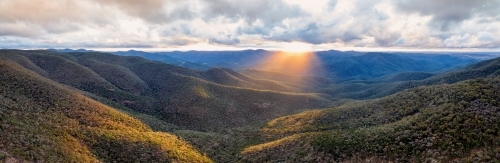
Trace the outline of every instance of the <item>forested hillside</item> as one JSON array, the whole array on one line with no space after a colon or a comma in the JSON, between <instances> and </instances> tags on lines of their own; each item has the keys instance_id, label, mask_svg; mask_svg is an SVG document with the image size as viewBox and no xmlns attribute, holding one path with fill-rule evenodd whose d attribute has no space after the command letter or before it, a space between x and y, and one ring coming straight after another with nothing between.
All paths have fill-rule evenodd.
<instances>
[{"instance_id":1,"label":"forested hillside","mask_svg":"<svg viewBox=\"0 0 500 163\"><path fill-rule=\"evenodd\" d=\"M382 65L380 73L366 80L359 76L344 80L253 69L234 70L226 68L211 68L203 71L190 69L134 56L121 56L98 52L62 52L39 50L0 50L0 153L0 162L230 162L494 162L500 160L500 92L500 58L485 61L447 72L416 72L411 69L420 69L425 66L424 62L415 62L408 65L406 61L427 60L420 56L402 57L398 55L348 53L331 58L320 52L318 56L334 65L335 58L360 58L349 63L364 65L368 66L363 73L370 74L371 68ZM243 61L245 57L232 57L236 61ZM248 54L257 58L262 54ZM457 58L457 62L468 62ZM442 63L448 66L453 65L447 62Z\"/></svg>"},{"instance_id":2,"label":"forested hillside","mask_svg":"<svg viewBox=\"0 0 500 163\"><path fill-rule=\"evenodd\" d=\"M500 78L493 78L479 79L448 85L421 87L401 92L381 99L348 103L341 106L325 110L304 112L299 114L279 118L269 122L260 132L268 142L246 148L242 152L244 160L252 162L269 162L269 160L286 160L292 162L340 161L345 162L434 162L494 162L500 160L500 110L499 106L500 94Z\"/></svg>"},{"instance_id":3,"label":"forested hillside","mask_svg":"<svg viewBox=\"0 0 500 163\"><path fill-rule=\"evenodd\" d=\"M175 136L164 132L153 132L149 127L138 120L105 105L84 96L77 91L49 80L12 62L0 61L0 162L130 162L211 162L211 160L194 149L189 144Z\"/></svg>"},{"instance_id":4,"label":"forested hillside","mask_svg":"<svg viewBox=\"0 0 500 163\"><path fill-rule=\"evenodd\" d=\"M91 93L137 112L153 115L167 122L192 129L207 131L215 131L230 127L235 127L262 122L285 115L294 113L300 110L328 106L330 102L316 94L300 94L301 90L278 81L257 79L230 70L220 69L214 69L207 71L198 71L147 60L139 57L125 57L102 53L93 52L75 53L60 53L49 51L33 51L3 50L0 54L0 58L13 61L55 81Z\"/></svg>"}]
</instances>

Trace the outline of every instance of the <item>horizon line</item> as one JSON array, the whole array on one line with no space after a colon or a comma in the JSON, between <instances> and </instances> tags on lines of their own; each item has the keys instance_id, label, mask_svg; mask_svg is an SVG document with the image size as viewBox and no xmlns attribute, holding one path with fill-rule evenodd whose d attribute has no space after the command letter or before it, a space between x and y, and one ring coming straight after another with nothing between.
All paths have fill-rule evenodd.
<instances>
[{"instance_id":1,"label":"horizon line","mask_svg":"<svg viewBox=\"0 0 500 163\"><path fill-rule=\"evenodd\" d=\"M169 48L88 48L80 47L76 48L58 47L56 48L50 47L46 48L0 48L1 49L7 49L30 50L87 50L105 52L135 51L152 52L173 52L206 51L240 51L255 50L276 51L287 52L287 50L280 48L238 48L200 49L191 49ZM312 49L308 51L298 52L292 52L295 53L320 52L329 51L354 52L398 52L421 53L443 53L447 52L458 53L479 53L483 52L492 53L500 53L500 48L496 49L463 48L460 49L446 48L441 49L437 48L422 49L404 48L361 48L358 47L354 48L342 48L320 49Z\"/></svg>"}]
</instances>

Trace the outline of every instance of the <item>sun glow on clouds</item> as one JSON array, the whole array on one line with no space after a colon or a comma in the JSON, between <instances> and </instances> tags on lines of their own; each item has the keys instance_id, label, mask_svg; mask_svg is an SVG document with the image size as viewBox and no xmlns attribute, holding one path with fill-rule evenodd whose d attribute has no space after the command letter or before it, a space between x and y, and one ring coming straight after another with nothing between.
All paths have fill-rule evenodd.
<instances>
[{"instance_id":1,"label":"sun glow on clouds","mask_svg":"<svg viewBox=\"0 0 500 163\"><path fill-rule=\"evenodd\" d=\"M307 53L313 51L312 46L311 44L300 42L292 42L290 43L285 43L281 45L279 50L284 52L288 52L293 54L302 53Z\"/></svg>"},{"instance_id":2,"label":"sun glow on clouds","mask_svg":"<svg viewBox=\"0 0 500 163\"><path fill-rule=\"evenodd\" d=\"M387 0L316 0L312 1L296 0L218 0L214 1L192 0L183 1L169 0L128 0L124 1L112 0L81 0L77 1L59 0L0 0L0 47L29 49L46 48L129 48L133 49L144 48L174 50L224 50L261 49L294 52L302 52L345 48L420 49L498 49L500 42L500 15L497 11L500 7L500 1L463 1L445 0L435 1L431 0L411 1Z\"/></svg>"}]
</instances>

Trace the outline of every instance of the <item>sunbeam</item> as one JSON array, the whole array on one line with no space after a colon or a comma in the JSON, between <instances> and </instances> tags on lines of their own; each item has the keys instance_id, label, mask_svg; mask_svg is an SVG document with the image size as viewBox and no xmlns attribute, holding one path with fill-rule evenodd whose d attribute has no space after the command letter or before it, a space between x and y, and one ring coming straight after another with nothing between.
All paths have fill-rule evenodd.
<instances>
[{"instance_id":1,"label":"sunbeam","mask_svg":"<svg viewBox=\"0 0 500 163\"><path fill-rule=\"evenodd\" d=\"M253 67L255 69L278 72L296 76L315 76L314 72L319 72L320 68L319 60L314 52L288 52L278 51L269 57L261 61Z\"/></svg>"}]
</instances>

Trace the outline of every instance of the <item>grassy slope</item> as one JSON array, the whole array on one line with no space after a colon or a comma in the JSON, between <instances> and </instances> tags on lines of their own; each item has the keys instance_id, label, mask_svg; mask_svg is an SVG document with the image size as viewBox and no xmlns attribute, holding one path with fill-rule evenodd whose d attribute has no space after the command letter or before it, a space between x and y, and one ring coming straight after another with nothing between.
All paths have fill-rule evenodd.
<instances>
[{"instance_id":1,"label":"grassy slope","mask_svg":"<svg viewBox=\"0 0 500 163\"><path fill-rule=\"evenodd\" d=\"M436 160L445 162L452 161L499 161L500 157L500 92L500 78L490 78L486 79L480 79L449 85L441 85L417 88L405 91L377 100L361 101L322 111L312 111L279 118L272 121L261 130L261 134L267 136L268 142L247 148L243 152L244 160L262 162L279 159L303 161L314 161L319 158L340 161L362 162L371 161L383 162L390 161L408 161L415 162Z\"/></svg>"},{"instance_id":2,"label":"grassy slope","mask_svg":"<svg viewBox=\"0 0 500 163\"><path fill-rule=\"evenodd\" d=\"M95 162L102 161L109 162L113 161L124 162L144 161L163 162L210 162L209 159L192 149L190 145L174 136L166 133L153 132L150 128L139 121L100 103L86 97L72 90L36 74L14 63L0 61L0 115L1 119L0 132L0 161L28 161L67 162Z\"/></svg>"}]
</instances>

